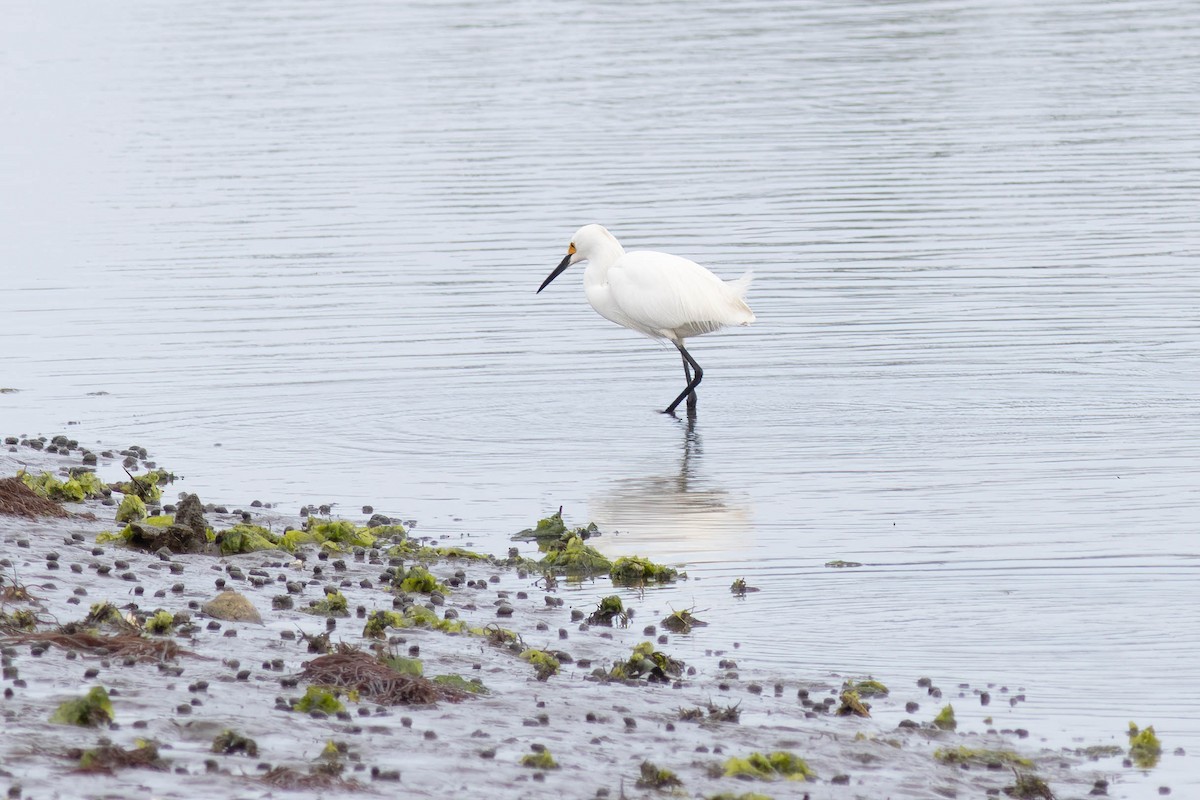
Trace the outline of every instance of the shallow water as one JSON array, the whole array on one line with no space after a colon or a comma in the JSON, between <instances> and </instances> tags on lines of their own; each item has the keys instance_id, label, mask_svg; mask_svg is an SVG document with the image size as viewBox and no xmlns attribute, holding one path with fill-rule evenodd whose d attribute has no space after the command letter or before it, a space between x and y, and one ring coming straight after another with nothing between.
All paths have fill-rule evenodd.
<instances>
[{"instance_id":1,"label":"shallow water","mask_svg":"<svg viewBox=\"0 0 1200 800\"><path fill-rule=\"evenodd\" d=\"M1062 744L1120 741L1128 719L1155 725L1172 755L1150 776L1123 775L1125 797L1200 788L1199 436L1200 312L1197 103L1200 9L1181 1L986 5L958 0L850 5L739 3L296 4L40 4L18 0L0 32L0 77L6 102L0 154L0 384L3 433L70 432L85 441L143 443L204 496L230 502L335 502L349 515L364 503L502 551L508 534L556 508L610 531L603 548L685 563L693 578L664 600L705 610L709 643L737 638L746 657L782 674L839 672L1022 688L1027 701L964 712ZM602 220L627 246L684 253L730 278L753 268L756 326L693 342L707 376L695 425L656 414L681 388L677 355L602 320L587 307L576 268L535 296L578 224ZM764 591L735 602L725 588L741 576ZM862 569L824 568L833 558L864 562Z\"/></svg>"}]
</instances>

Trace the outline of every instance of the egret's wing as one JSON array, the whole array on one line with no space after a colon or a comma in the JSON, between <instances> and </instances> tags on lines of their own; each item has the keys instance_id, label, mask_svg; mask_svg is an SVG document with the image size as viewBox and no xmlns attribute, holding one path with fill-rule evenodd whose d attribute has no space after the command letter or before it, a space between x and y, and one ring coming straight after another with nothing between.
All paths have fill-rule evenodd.
<instances>
[{"instance_id":1,"label":"egret's wing","mask_svg":"<svg viewBox=\"0 0 1200 800\"><path fill-rule=\"evenodd\" d=\"M612 297L622 313L648 332L684 338L714 331L726 325L749 324L755 317L742 298L749 281L745 278L727 284L705 268L685 258L653 251L639 251L625 254L608 270L608 281Z\"/></svg>"}]
</instances>

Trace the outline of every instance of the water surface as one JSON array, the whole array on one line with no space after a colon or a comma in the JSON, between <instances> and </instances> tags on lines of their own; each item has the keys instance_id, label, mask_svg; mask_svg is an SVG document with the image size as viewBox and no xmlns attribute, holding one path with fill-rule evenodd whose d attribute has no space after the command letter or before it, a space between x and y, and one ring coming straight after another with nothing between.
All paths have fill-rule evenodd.
<instances>
[{"instance_id":1,"label":"water surface","mask_svg":"<svg viewBox=\"0 0 1200 800\"><path fill-rule=\"evenodd\" d=\"M605 527L604 549L685 563L694 580L646 602L700 608L715 625L687 649L740 642L743 661L770 675L869 673L897 682L931 674L941 685L996 683L993 707L959 700L966 725L1027 728L1054 745L1120 741L1128 719L1155 725L1173 755L1149 777L1125 776L1125 797L1200 790L1200 473L1197 393L1200 370L1200 143L1200 7L1172 0L995 4L960 0L876 3L205 3L43 4L16 0L0 33L0 82L7 100L0 132L0 386L4 432L77 432L82 440L146 445L202 495L228 502L335 502L349 515L364 503L501 551L507 535L562 505L568 518ZM694 425L656 413L681 389L677 354L605 322L586 306L578 267L535 296L578 225L603 221L627 246L687 254L729 279L754 269L756 326L693 342L707 375ZM764 590L736 602L725 589L738 576ZM862 561L859 569L824 568L831 559ZM1010 708L998 688L1027 696Z\"/></svg>"}]
</instances>

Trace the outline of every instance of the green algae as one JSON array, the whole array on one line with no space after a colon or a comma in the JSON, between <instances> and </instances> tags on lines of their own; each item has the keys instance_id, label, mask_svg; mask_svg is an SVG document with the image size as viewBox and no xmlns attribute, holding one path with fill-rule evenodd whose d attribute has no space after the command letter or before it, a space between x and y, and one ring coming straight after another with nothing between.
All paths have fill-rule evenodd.
<instances>
[{"instance_id":1,"label":"green algae","mask_svg":"<svg viewBox=\"0 0 1200 800\"><path fill-rule=\"evenodd\" d=\"M115 518L115 522L137 522L147 517L147 509L144 501L136 495L132 494L127 494L123 499L118 508Z\"/></svg>"},{"instance_id":2,"label":"green algae","mask_svg":"<svg viewBox=\"0 0 1200 800\"><path fill-rule=\"evenodd\" d=\"M637 556L619 557L612 565L610 572L610 577L614 585L629 586L642 586L652 583L666 583L673 582L679 578L679 572L672 568L657 564L647 559Z\"/></svg>"},{"instance_id":3,"label":"green algae","mask_svg":"<svg viewBox=\"0 0 1200 800\"><path fill-rule=\"evenodd\" d=\"M236 524L231 528L216 535L216 539L222 555L229 555L254 552L262 550L281 549L281 538L264 527L244 522Z\"/></svg>"},{"instance_id":4,"label":"green algae","mask_svg":"<svg viewBox=\"0 0 1200 800\"><path fill-rule=\"evenodd\" d=\"M295 552L305 545L313 544L318 545L323 544L324 540L316 534L305 530L293 529L284 532L279 540L279 548L291 553Z\"/></svg>"},{"instance_id":5,"label":"green algae","mask_svg":"<svg viewBox=\"0 0 1200 800\"><path fill-rule=\"evenodd\" d=\"M1023 773L1015 771L1015 784L1002 789L1005 794L1018 800L1055 800L1054 796L1046 782L1038 776L1028 773Z\"/></svg>"},{"instance_id":6,"label":"green algae","mask_svg":"<svg viewBox=\"0 0 1200 800\"><path fill-rule=\"evenodd\" d=\"M427 594L437 591L445 595L449 592L448 588L439 582L424 566L414 565L407 570L402 576L397 572L395 583L398 589L405 592Z\"/></svg>"},{"instance_id":7,"label":"green algae","mask_svg":"<svg viewBox=\"0 0 1200 800\"><path fill-rule=\"evenodd\" d=\"M843 689L856 692L861 697L887 696L890 691L886 685L874 679L869 678L862 680L849 680L844 683Z\"/></svg>"},{"instance_id":8,"label":"green algae","mask_svg":"<svg viewBox=\"0 0 1200 800\"><path fill-rule=\"evenodd\" d=\"M143 526L150 526L158 528L164 528L169 526L174 523L174 515L153 515L147 517L140 521Z\"/></svg>"},{"instance_id":9,"label":"green algae","mask_svg":"<svg viewBox=\"0 0 1200 800\"><path fill-rule=\"evenodd\" d=\"M176 624L175 616L170 612L163 610L159 610L146 620L143 627L146 632L154 634L168 634L172 632Z\"/></svg>"},{"instance_id":10,"label":"green algae","mask_svg":"<svg viewBox=\"0 0 1200 800\"><path fill-rule=\"evenodd\" d=\"M308 608L302 609L307 613L331 617L349 617L348 600L339 590L332 592L328 592L322 600L311 602Z\"/></svg>"},{"instance_id":11,"label":"green algae","mask_svg":"<svg viewBox=\"0 0 1200 800\"><path fill-rule=\"evenodd\" d=\"M369 614L362 633L363 638L386 639L386 629L391 628L407 627L404 616L399 612L384 610L376 610Z\"/></svg>"},{"instance_id":12,"label":"green algae","mask_svg":"<svg viewBox=\"0 0 1200 800\"><path fill-rule=\"evenodd\" d=\"M710 701L707 706L707 718L705 709L695 707L678 709L679 719L683 721L700 722L728 722L737 723L740 719L740 704L731 705L722 707L714 704Z\"/></svg>"},{"instance_id":13,"label":"green algae","mask_svg":"<svg viewBox=\"0 0 1200 800\"><path fill-rule=\"evenodd\" d=\"M486 554L480 553L455 546L445 546L432 548L433 552L440 558L445 559L450 559L480 561L493 561L492 557Z\"/></svg>"},{"instance_id":14,"label":"green algae","mask_svg":"<svg viewBox=\"0 0 1200 800\"><path fill-rule=\"evenodd\" d=\"M740 719L740 703L732 705L722 706L718 706L710 701L707 705L708 719L711 722L725 722L738 723Z\"/></svg>"},{"instance_id":15,"label":"green algae","mask_svg":"<svg viewBox=\"0 0 1200 800\"><path fill-rule=\"evenodd\" d=\"M933 755L934 759L944 764L956 765L967 764L978 764L982 765L997 764L1012 766L1033 767L1033 762L1029 759L1021 756L1013 751L981 748L973 748L961 746L938 748Z\"/></svg>"},{"instance_id":16,"label":"green algae","mask_svg":"<svg viewBox=\"0 0 1200 800\"><path fill-rule=\"evenodd\" d=\"M96 727L114 722L114 710L106 690L101 685L92 688L86 695L66 701L58 706L50 718L51 723L90 727Z\"/></svg>"},{"instance_id":17,"label":"green algae","mask_svg":"<svg viewBox=\"0 0 1200 800\"><path fill-rule=\"evenodd\" d=\"M229 755L240 753L250 757L258 757L258 746L255 740L238 733L231 729L226 729L212 739L211 752Z\"/></svg>"},{"instance_id":18,"label":"green algae","mask_svg":"<svg viewBox=\"0 0 1200 800\"><path fill-rule=\"evenodd\" d=\"M861 562L839 560L830 561L825 563L824 566L828 568L855 568L864 566Z\"/></svg>"},{"instance_id":19,"label":"green algae","mask_svg":"<svg viewBox=\"0 0 1200 800\"><path fill-rule=\"evenodd\" d=\"M105 601L91 605L89 611L80 624L84 628L93 629L105 626L110 626L125 632L130 631L133 627L118 608L110 602Z\"/></svg>"},{"instance_id":20,"label":"green algae","mask_svg":"<svg viewBox=\"0 0 1200 800\"><path fill-rule=\"evenodd\" d=\"M749 593L760 592L759 588L748 585L744 578L734 579L729 589L735 596L742 597Z\"/></svg>"},{"instance_id":21,"label":"green algae","mask_svg":"<svg viewBox=\"0 0 1200 800\"><path fill-rule=\"evenodd\" d=\"M552 756L548 749L542 748L543 749L524 755L520 760L520 765L526 767L543 770L557 769L559 766Z\"/></svg>"},{"instance_id":22,"label":"green algae","mask_svg":"<svg viewBox=\"0 0 1200 800\"><path fill-rule=\"evenodd\" d=\"M310 517L306 523L305 530L319 539L322 544L330 542L342 545L369 548L375 545L377 537L375 529L357 526L348 521L327 519L321 520Z\"/></svg>"},{"instance_id":23,"label":"green algae","mask_svg":"<svg viewBox=\"0 0 1200 800\"><path fill-rule=\"evenodd\" d=\"M957 726L954 710L951 704L947 704L937 715L934 719L932 724L940 730L949 731L955 730Z\"/></svg>"},{"instance_id":24,"label":"green algae","mask_svg":"<svg viewBox=\"0 0 1200 800\"><path fill-rule=\"evenodd\" d=\"M373 611L368 617L363 633L364 637L378 639L386 638L386 628L424 628L452 634L461 633L467 630L467 624L460 620L439 618L436 613L424 607L413 604L408 606L401 612L386 610Z\"/></svg>"},{"instance_id":25,"label":"green algae","mask_svg":"<svg viewBox=\"0 0 1200 800\"><path fill-rule=\"evenodd\" d=\"M781 778L796 781L802 781L816 777L815 771L811 769L803 759L788 751L776 751L766 754L754 752L744 758L732 757L723 764L722 773L725 777L735 777L771 781Z\"/></svg>"},{"instance_id":26,"label":"green algae","mask_svg":"<svg viewBox=\"0 0 1200 800\"><path fill-rule=\"evenodd\" d=\"M399 674L419 677L423 677L423 665L420 659L405 657L397 655L385 655L380 657L380 661L391 669Z\"/></svg>"},{"instance_id":27,"label":"green algae","mask_svg":"<svg viewBox=\"0 0 1200 800\"><path fill-rule=\"evenodd\" d=\"M708 623L695 617L688 608L680 611L674 611L660 622L664 628L672 632L679 634L687 634L691 632L693 628L707 626Z\"/></svg>"},{"instance_id":28,"label":"green algae","mask_svg":"<svg viewBox=\"0 0 1200 800\"><path fill-rule=\"evenodd\" d=\"M840 705L836 712L837 716L849 716L870 717L869 709L870 705L863 702L857 691L845 689L840 694Z\"/></svg>"},{"instance_id":29,"label":"green algae","mask_svg":"<svg viewBox=\"0 0 1200 800\"><path fill-rule=\"evenodd\" d=\"M98 747L82 751L79 756L77 771L87 773L112 773L116 768L139 767L163 771L169 767L160 756L157 743L139 738L132 749L126 749L113 744L103 738Z\"/></svg>"},{"instance_id":30,"label":"green algae","mask_svg":"<svg viewBox=\"0 0 1200 800\"><path fill-rule=\"evenodd\" d=\"M594 625L613 626L614 622L621 627L626 627L629 621L629 617L624 608L623 602L619 596L613 595L602 598L599 602L596 609L587 618L587 624Z\"/></svg>"},{"instance_id":31,"label":"green algae","mask_svg":"<svg viewBox=\"0 0 1200 800\"><path fill-rule=\"evenodd\" d=\"M513 536L512 541L529 541L536 542L540 551L545 552L552 548L555 544L564 542L573 537L585 539L600 533L595 523L573 529L569 529L564 522L562 516L562 507L556 513L537 522L534 528L523 530Z\"/></svg>"},{"instance_id":32,"label":"green algae","mask_svg":"<svg viewBox=\"0 0 1200 800\"><path fill-rule=\"evenodd\" d=\"M86 499L101 497L107 488L94 472L79 472L64 481L48 472L35 476L21 469L17 474L21 481L37 495L52 500L62 502L81 502Z\"/></svg>"},{"instance_id":33,"label":"green algae","mask_svg":"<svg viewBox=\"0 0 1200 800\"><path fill-rule=\"evenodd\" d=\"M1130 722L1128 732L1130 743L1129 755L1134 764L1140 769L1150 769L1157 765L1163 752L1162 745L1156 734L1153 725L1141 730L1135 723Z\"/></svg>"},{"instance_id":34,"label":"green algae","mask_svg":"<svg viewBox=\"0 0 1200 800\"><path fill-rule=\"evenodd\" d=\"M297 700L292 707L296 712L307 713L313 711L319 711L329 715L332 715L345 710L345 706L340 702L334 692L317 686L310 686L302 697Z\"/></svg>"},{"instance_id":35,"label":"green algae","mask_svg":"<svg viewBox=\"0 0 1200 800\"><path fill-rule=\"evenodd\" d=\"M130 475L130 480L113 485L115 490L128 496L135 496L146 502L152 502L160 500L162 496L162 491L160 487L175 480L175 476L166 470L156 469L141 475Z\"/></svg>"},{"instance_id":36,"label":"green algae","mask_svg":"<svg viewBox=\"0 0 1200 800\"><path fill-rule=\"evenodd\" d=\"M295 552L305 545L316 545L329 552L342 552L348 548L357 547L370 548L389 535L386 531L398 529L400 536L404 535L404 529L400 526L383 526L372 528L357 526L350 522L342 520L324 519L309 517L303 528L286 531L280 536L270 535L275 547L291 552Z\"/></svg>"},{"instance_id":37,"label":"green algae","mask_svg":"<svg viewBox=\"0 0 1200 800\"><path fill-rule=\"evenodd\" d=\"M1082 756L1091 760L1098 760L1104 758L1110 758L1124 754L1126 750L1122 747L1117 745L1093 745L1087 747L1071 749L1070 752L1078 756Z\"/></svg>"},{"instance_id":38,"label":"green algae","mask_svg":"<svg viewBox=\"0 0 1200 800\"><path fill-rule=\"evenodd\" d=\"M605 679L632 681L644 679L650 682L667 682L682 675L683 662L672 658L661 652L655 651L652 643L647 641L635 646L629 659L622 662L615 662L608 672L598 669L593 672L594 677Z\"/></svg>"},{"instance_id":39,"label":"green algae","mask_svg":"<svg viewBox=\"0 0 1200 800\"><path fill-rule=\"evenodd\" d=\"M500 627L494 623L481 627L467 627L467 632L472 635L486 638L490 645L508 650L517 655L525 651L522 638L514 631Z\"/></svg>"},{"instance_id":40,"label":"green algae","mask_svg":"<svg viewBox=\"0 0 1200 800\"><path fill-rule=\"evenodd\" d=\"M651 762L647 760L642 762L639 768L639 777L634 785L638 788L662 790L682 786L682 782L674 772L664 768L660 768Z\"/></svg>"},{"instance_id":41,"label":"green algae","mask_svg":"<svg viewBox=\"0 0 1200 800\"><path fill-rule=\"evenodd\" d=\"M528 662L534 667L537 680L544 682L560 671L560 661L552 654L545 651L531 648L520 653L520 658Z\"/></svg>"},{"instance_id":42,"label":"green algae","mask_svg":"<svg viewBox=\"0 0 1200 800\"><path fill-rule=\"evenodd\" d=\"M0 611L0 631L8 632L29 631L35 630L37 625L37 617L35 612L25 609L19 609L11 613Z\"/></svg>"},{"instance_id":43,"label":"green algae","mask_svg":"<svg viewBox=\"0 0 1200 800\"><path fill-rule=\"evenodd\" d=\"M455 674L436 675L432 680L436 684L472 694L486 695L491 693L479 679L467 679L460 675Z\"/></svg>"},{"instance_id":44,"label":"green algae","mask_svg":"<svg viewBox=\"0 0 1200 800\"><path fill-rule=\"evenodd\" d=\"M539 568L555 573L563 573L571 577L587 577L605 573L612 569L612 563L594 548L584 543L581 537L572 535L566 540L552 547L538 563Z\"/></svg>"}]
</instances>

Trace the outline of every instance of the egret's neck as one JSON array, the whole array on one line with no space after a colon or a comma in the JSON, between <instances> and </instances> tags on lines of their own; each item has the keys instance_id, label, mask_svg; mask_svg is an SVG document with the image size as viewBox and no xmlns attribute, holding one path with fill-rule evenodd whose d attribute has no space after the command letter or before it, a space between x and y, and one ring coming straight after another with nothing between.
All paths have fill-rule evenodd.
<instances>
[{"instance_id":1,"label":"egret's neck","mask_svg":"<svg viewBox=\"0 0 1200 800\"><path fill-rule=\"evenodd\" d=\"M585 285L602 285L607 283L607 275L609 268L625 254L623 247L614 239L595 243L588 253L588 262L585 272Z\"/></svg>"}]
</instances>

